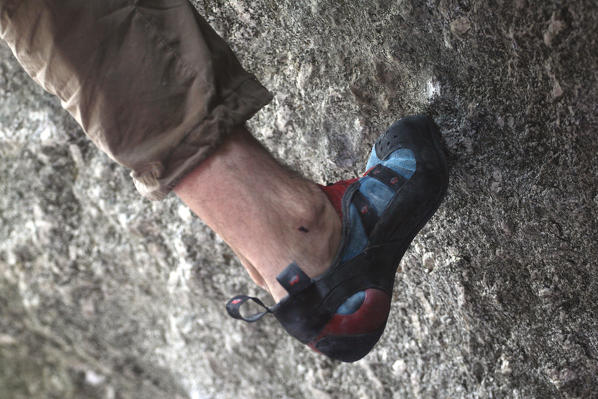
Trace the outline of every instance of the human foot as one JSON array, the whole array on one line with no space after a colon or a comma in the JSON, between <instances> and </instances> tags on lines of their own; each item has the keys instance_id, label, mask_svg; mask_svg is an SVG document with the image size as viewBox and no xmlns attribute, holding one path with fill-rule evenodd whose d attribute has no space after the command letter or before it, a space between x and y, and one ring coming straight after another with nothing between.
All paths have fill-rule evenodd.
<instances>
[{"instance_id":1,"label":"human foot","mask_svg":"<svg viewBox=\"0 0 598 399\"><path fill-rule=\"evenodd\" d=\"M227 302L227 310L231 316L248 321L255 321L267 313L273 313L286 330L292 335L315 350L335 359L352 362L360 359L371 350L382 334L389 312L395 272L399 262L412 240L437 209L445 193L448 182L448 173L438 129L430 118L422 116L403 118L389 128L375 144L366 167L367 174L359 180L338 183L325 190L342 215L343 229L339 250L329 268L317 278L311 278L294 261L278 275L278 280L288 294L272 308L266 308L265 312L244 318L240 313L241 306L250 299L262 305L258 299L240 295Z\"/></svg>"}]
</instances>

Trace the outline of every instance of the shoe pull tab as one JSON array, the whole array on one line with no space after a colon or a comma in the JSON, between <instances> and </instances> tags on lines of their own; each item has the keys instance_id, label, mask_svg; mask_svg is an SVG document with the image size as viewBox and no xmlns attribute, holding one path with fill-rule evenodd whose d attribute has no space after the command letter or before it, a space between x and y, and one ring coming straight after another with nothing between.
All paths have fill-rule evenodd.
<instances>
[{"instance_id":1,"label":"shoe pull tab","mask_svg":"<svg viewBox=\"0 0 598 399\"><path fill-rule=\"evenodd\" d=\"M259 320L268 313L272 313L272 310L268 307L259 299L255 297L251 297L246 295L237 295L229 300L226 305L226 309L228 313L231 317L251 323L255 322ZM240 314L240 310L243 305L250 300L251 300L259 305L266 310L246 317Z\"/></svg>"},{"instance_id":2,"label":"shoe pull tab","mask_svg":"<svg viewBox=\"0 0 598 399\"><path fill-rule=\"evenodd\" d=\"M286 267L277 277L277 280L282 287L291 295L296 294L302 291L311 286L313 282L311 278L305 274L297 264L293 262Z\"/></svg>"}]
</instances>

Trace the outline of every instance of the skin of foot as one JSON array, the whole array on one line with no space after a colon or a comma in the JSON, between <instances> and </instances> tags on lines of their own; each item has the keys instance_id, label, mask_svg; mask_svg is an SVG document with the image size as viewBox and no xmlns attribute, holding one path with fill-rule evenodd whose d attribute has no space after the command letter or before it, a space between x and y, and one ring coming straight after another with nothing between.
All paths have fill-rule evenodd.
<instances>
[{"instance_id":1,"label":"skin of foot","mask_svg":"<svg viewBox=\"0 0 598 399\"><path fill-rule=\"evenodd\" d=\"M315 184L282 165L243 127L238 127L212 155L184 177L174 189L175 193L197 216L220 236L233 250L255 283L268 291L276 302L288 294L275 278L290 262L296 262L309 277L317 277L329 267L339 246L341 233L341 220L323 191Z\"/></svg>"}]
</instances>

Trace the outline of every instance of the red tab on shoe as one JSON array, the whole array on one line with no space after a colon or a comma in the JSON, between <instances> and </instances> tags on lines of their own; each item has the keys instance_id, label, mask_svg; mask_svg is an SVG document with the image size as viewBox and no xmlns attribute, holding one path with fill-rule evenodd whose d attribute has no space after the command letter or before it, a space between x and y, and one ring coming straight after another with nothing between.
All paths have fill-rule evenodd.
<instances>
[{"instance_id":1,"label":"red tab on shoe","mask_svg":"<svg viewBox=\"0 0 598 399\"><path fill-rule=\"evenodd\" d=\"M326 186L319 185L320 188L326 195L341 219L342 221L342 199L348 187L352 184L358 180L358 177L353 179L340 181Z\"/></svg>"},{"instance_id":2,"label":"red tab on shoe","mask_svg":"<svg viewBox=\"0 0 598 399\"><path fill-rule=\"evenodd\" d=\"M284 269L277 277L277 281L286 289L289 294L294 294L302 291L308 287L312 284L311 278L304 273L294 261Z\"/></svg>"}]
</instances>

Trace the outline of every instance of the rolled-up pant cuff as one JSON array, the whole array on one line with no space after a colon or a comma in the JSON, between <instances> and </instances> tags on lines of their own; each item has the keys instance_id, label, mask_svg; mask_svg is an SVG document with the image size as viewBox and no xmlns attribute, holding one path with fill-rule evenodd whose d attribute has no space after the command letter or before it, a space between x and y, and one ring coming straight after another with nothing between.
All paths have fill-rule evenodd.
<instances>
[{"instance_id":1,"label":"rolled-up pant cuff","mask_svg":"<svg viewBox=\"0 0 598 399\"><path fill-rule=\"evenodd\" d=\"M251 74L244 70L229 47L210 27L187 0L110 0L89 2L85 0L0 0L0 37L7 42L18 60L30 76L46 90L60 98L62 105L77 121L92 141L113 160L130 169L136 186L143 195L152 199L162 199L180 179L207 158L235 127L242 124L272 99L271 95Z\"/></svg>"},{"instance_id":2,"label":"rolled-up pant cuff","mask_svg":"<svg viewBox=\"0 0 598 399\"><path fill-rule=\"evenodd\" d=\"M170 192L185 175L196 167L204 160L209 157L234 128L241 125L272 100L272 95L250 74L238 87L218 104L205 119L200 122L163 162L156 162L149 164L147 170L132 171L131 175L138 191L144 196L153 200L161 200Z\"/></svg>"}]
</instances>

